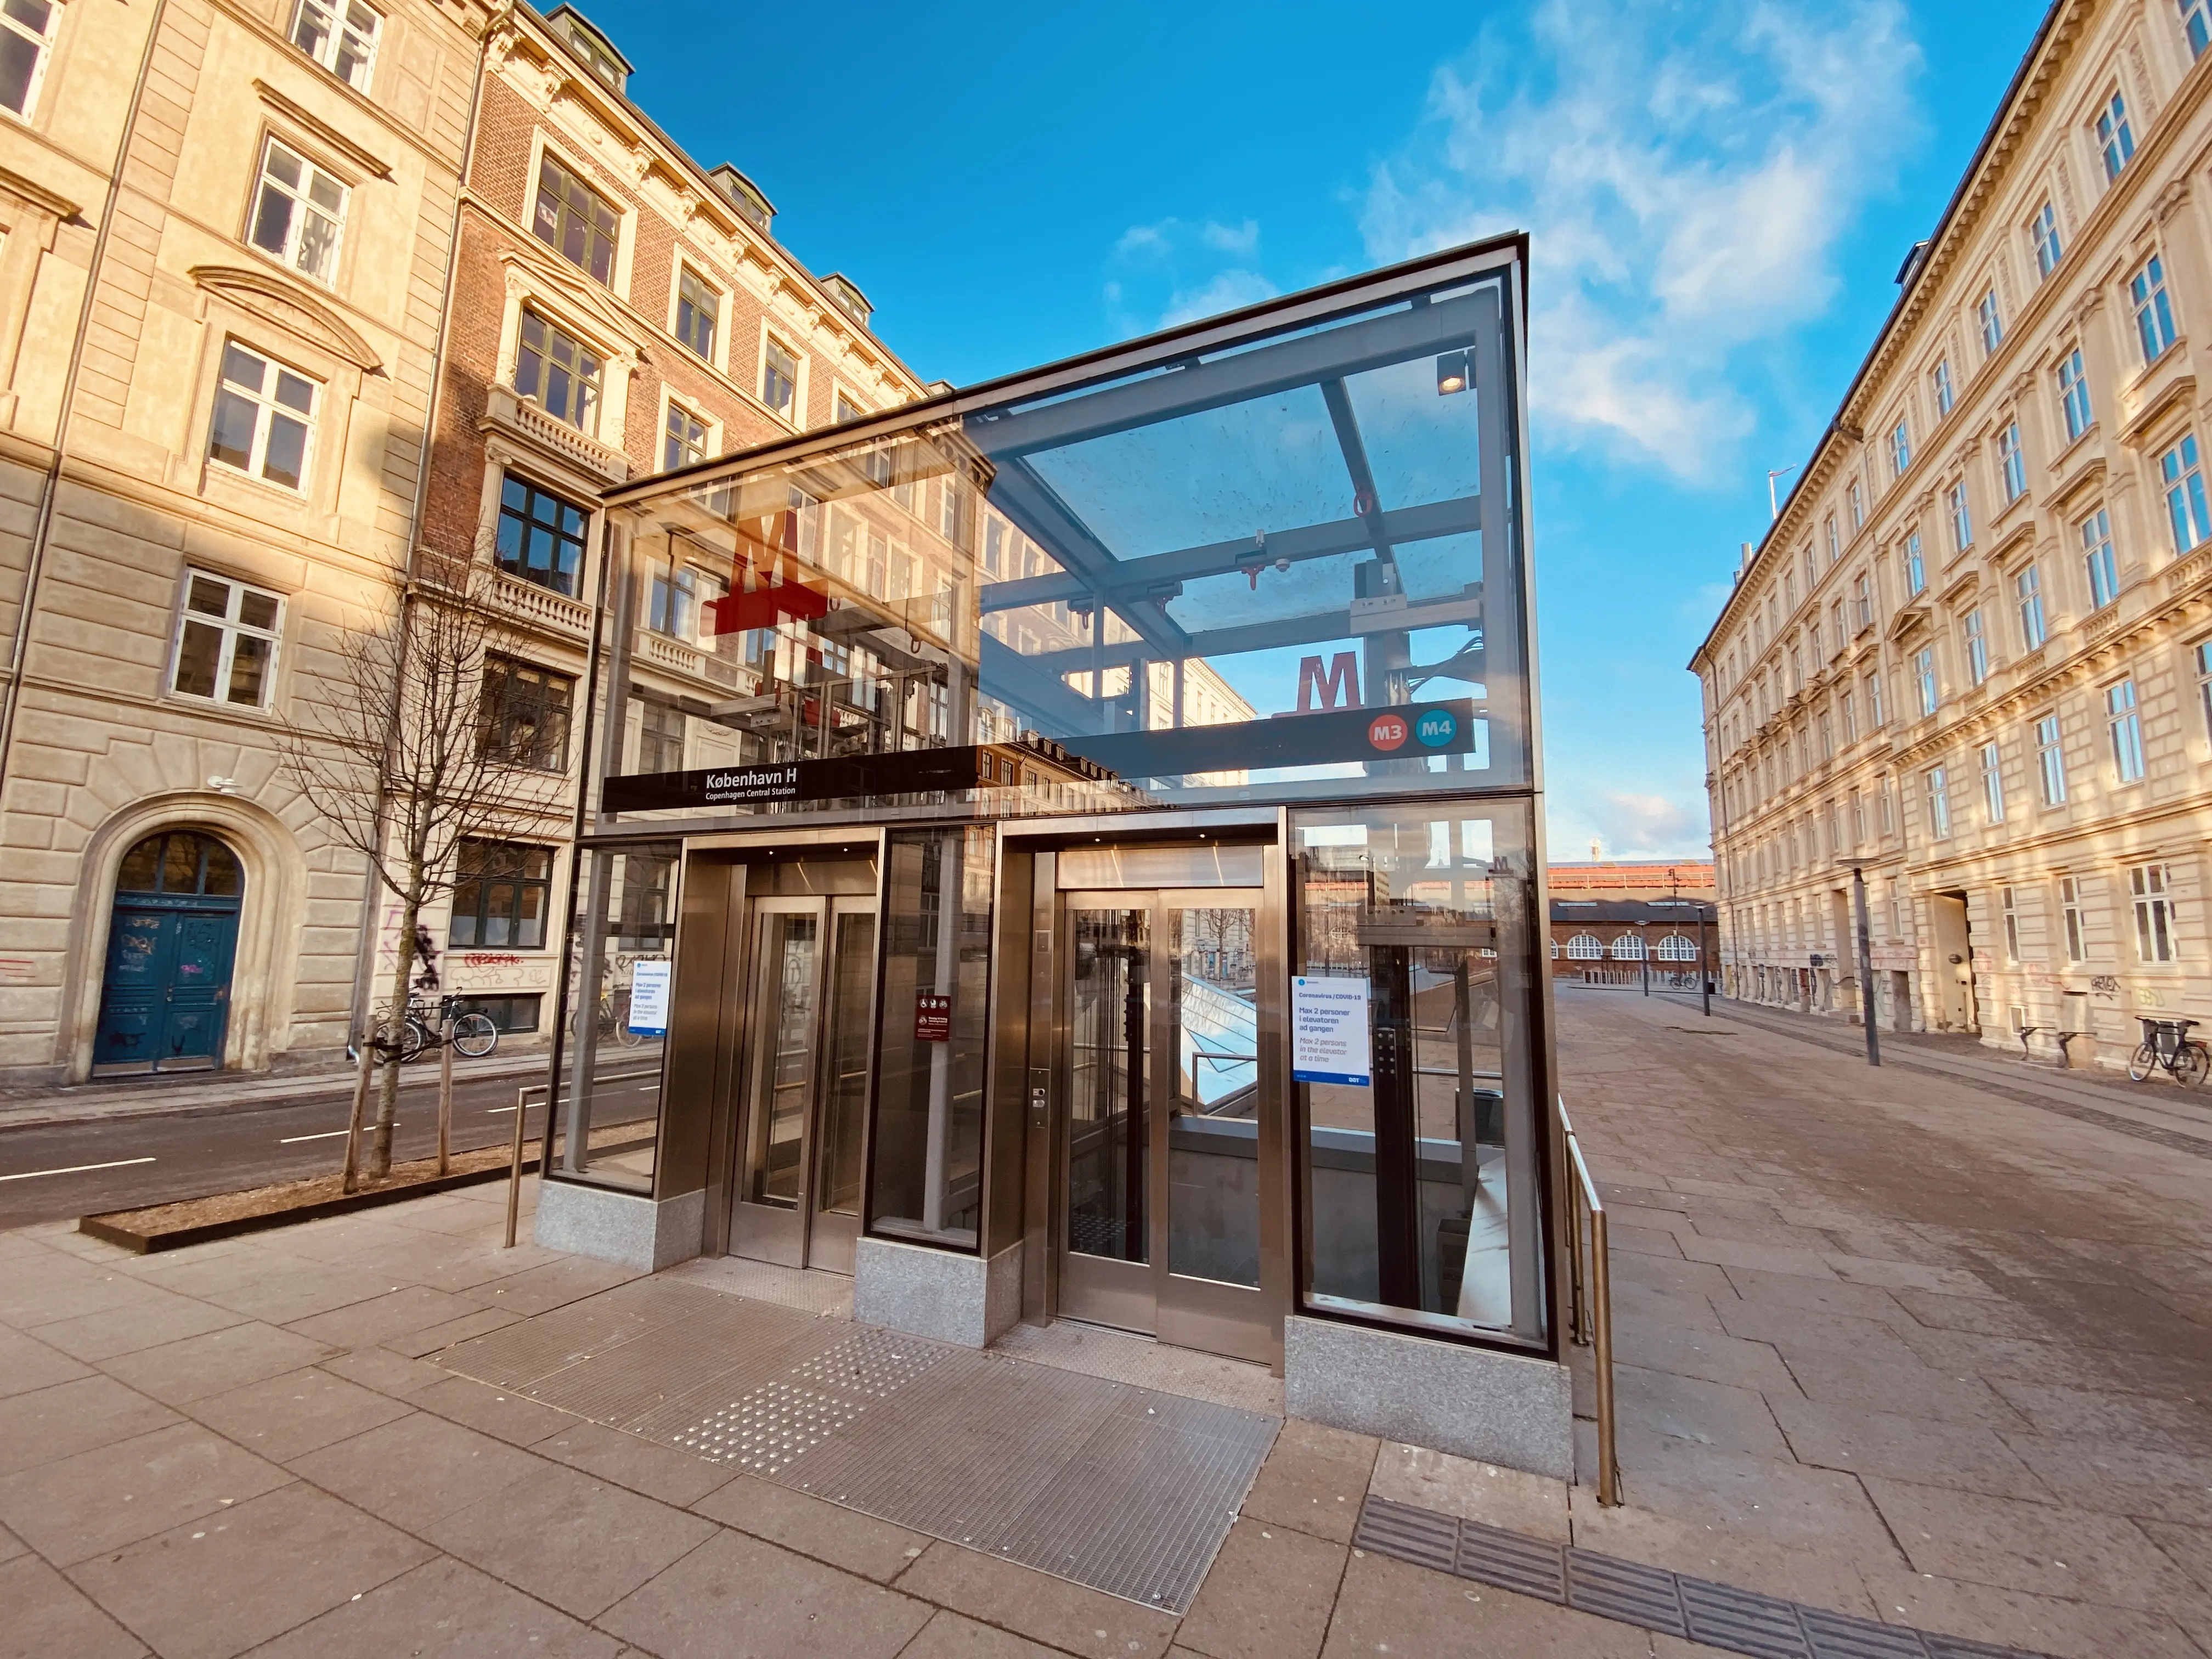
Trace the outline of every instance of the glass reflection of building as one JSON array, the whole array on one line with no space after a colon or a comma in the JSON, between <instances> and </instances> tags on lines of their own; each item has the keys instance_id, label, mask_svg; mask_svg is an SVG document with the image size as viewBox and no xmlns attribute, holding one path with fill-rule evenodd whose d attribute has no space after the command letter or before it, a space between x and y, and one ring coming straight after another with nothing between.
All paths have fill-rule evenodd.
<instances>
[{"instance_id":1,"label":"glass reflection of building","mask_svg":"<svg viewBox=\"0 0 2212 1659\"><path fill-rule=\"evenodd\" d=\"M1559 1168L1545 988L1521 422L1523 246L1505 238L614 490L590 702L594 745L574 906L572 1008L602 1003L648 870L673 927L668 1032L653 1085L617 1049L627 1016L580 1022L561 1062L546 1228L584 1237L592 1206L628 1205L650 1266L707 1249L853 1273L860 1316L984 1343L1016 1319L1083 1318L1277 1365L1312 1411L1389 1432L1437 1413L1492 1427L1423 1431L1524 1468L1570 1466L1551 1191ZM1395 1406L1328 1405L1362 1367L1359 1344L1431 1338Z\"/></svg>"}]
</instances>

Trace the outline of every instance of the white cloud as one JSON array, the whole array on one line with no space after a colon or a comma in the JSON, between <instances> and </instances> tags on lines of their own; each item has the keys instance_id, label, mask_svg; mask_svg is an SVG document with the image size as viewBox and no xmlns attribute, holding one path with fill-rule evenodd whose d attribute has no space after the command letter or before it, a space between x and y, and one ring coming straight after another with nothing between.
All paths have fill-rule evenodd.
<instances>
[{"instance_id":1,"label":"white cloud","mask_svg":"<svg viewBox=\"0 0 2212 1659\"><path fill-rule=\"evenodd\" d=\"M1261 274L1240 267L1218 272L1209 281L1195 289L1178 289L1172 295L1160 320L1162 326L1170 326L1251 305L1274 296L1279 290Z\"/></svg>"},{"instance_id":2,"label":"white cloud","mask_svg":"<svg viewBox=\"0 0 2212 1659\"><path fill-rule=\"evenodd\" d=\"M1230 227L1209 221L1201 229L1200 237L1205 245L1217 251L1241 257L1249 257L1256 249L1259 238L1259 226L1256 221L1248 218L1240 226Z\"/></svg>"},{"instance_id":3,"label":"white cloud","mask_svg":"<svg viewBox=\"0 0 2212 1659\"><path fill-rule=\"evenodd\" d=\"M1501 26L1486 27L1466 59L1436 72L1425 118L1402 153L1375 170L1361 218L1370 255L1392 261L1515 227L1532 233L1531 403L1559 441L1601 442L1693 481L1718 477L1756 421L1739 357L1826 308L1837 289L1834 245L1869 198L1888 185L1892 167L1917 125L1908 91L1921 63L1897 0L1854 0L1826 8L1727 0L1697 8L1620 8L1593 30L1585 8L1545 0L1523 41Z\"/></svg>"},{"instance_id":4,"label":"white cloud","mask_svg":"<svg viewBox=\"0 0 2212 1659\"><path fill-rule=\"evenodd\" d=\"M1247 306L1274 296L1280 289L1255 266L1261 233L1255 219L1231 226L1211 220L1198 224L1171 217L1127 229L1115 244L1103 293L1109 316L1122 334L1145 332Z\"/></svg>"},{"instance_id":5,"label":"white cloud","mask_svg":"<svg viewBox=\"0 0 2212 1659\"><path fill-rule=\"evenodd\" d=\"M1705 812L1657 794L1614 791L1602 795L1587 810L1587 816L1595 825L1608 855L1703 854L1710 836Z\"/></svg>"}]
</instances>

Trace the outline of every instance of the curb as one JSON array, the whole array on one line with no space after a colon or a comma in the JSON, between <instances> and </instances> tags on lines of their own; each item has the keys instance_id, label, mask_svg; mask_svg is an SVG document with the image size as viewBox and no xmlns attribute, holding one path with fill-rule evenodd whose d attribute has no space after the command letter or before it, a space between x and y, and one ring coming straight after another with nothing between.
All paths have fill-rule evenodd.
<instances>
[{"instance_id":1,"label":"curb","mask_svg":"<svg viewBox=\"0 0 2212 1659\"><path fill-rule=\"evenodd\" d=\"M405 1185L354 1194L255 1216L245 1216L152 1234L109 1224L102 1216L81 1218L76 1231L142 1255L374 1207L509 1177L513 1166L503 1163L478 1170L459 1172ZM535 1172L539 1159L531 1155L522 1165L524 1174Z\"/></svg>"},{"instance_id":2,"label":"curb","mask_svg":"<svg viewBox=\"0 0 2212 1659\"><path fill-rule=\"evenodd\" d=\"M14 1129L56 1127L148 1117L283 1107L305 1099L350 1093L355 1076L349 1072L282 1079L288 1087L274 1088L265 1074L252 1074L249 1092L230 1091L209 1085L210 1098L180 1099L173 1095L137 1101L122 1093L102 1097L45 1098L12 1103L0 1097L0 1133ZM472 1073L456 1067L455 1086L544 1074L546 1059L540 1054L522 1061L503 1062ZM402 1075L401 1091L435 1085L437 1074L434 1066L417 1078Z\"/></svg>"}]
</instances>

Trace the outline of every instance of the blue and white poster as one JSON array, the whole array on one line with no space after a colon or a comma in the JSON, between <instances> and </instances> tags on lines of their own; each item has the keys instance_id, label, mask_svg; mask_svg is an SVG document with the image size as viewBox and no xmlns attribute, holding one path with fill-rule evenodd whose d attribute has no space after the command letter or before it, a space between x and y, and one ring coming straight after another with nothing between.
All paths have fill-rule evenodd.
<instances>
[{"instance_id":1,"label":"blue and white poster","mask_svg":"<svg viewBox=\"0 0 2212 1659\"><path fill-rule=\"evenodd\" d=\"M627 1027L632 1034L658 1037L666 1036L672 966L668 958L640 959L634 966Z\"/></svg>"},{"instance_id":2,"label":"blue and white poster","mask_svg":"<svg viewBox=\"0 0 2212 1659\"><path fill-rule=\"evenodd\" d=\"M1370 1029L1370 981L1364 976L1292 977L1293 1079L1299 1082L1334 1084L1358 1087L1371 1086Z\"/></svg>"}]
</instances>

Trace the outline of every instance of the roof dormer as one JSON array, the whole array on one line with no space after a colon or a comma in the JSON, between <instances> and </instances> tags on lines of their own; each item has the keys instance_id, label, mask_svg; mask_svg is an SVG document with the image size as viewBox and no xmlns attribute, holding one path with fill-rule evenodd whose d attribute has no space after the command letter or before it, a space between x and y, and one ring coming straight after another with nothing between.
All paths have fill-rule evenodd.
<instances>
[{"instance_id":1,"label":"roof dormer","mask_svg":"<svg viewBox=\"0 0 2212 1659\"><path fill-rule=\"evenodd\" d=\"M708 176L732 203L746 220L765 234L772 234L772 222L776 210L757 185L732 163L723 162L709 171Z\"/></svg>"},{"instance_id":2,"label":"roof dormer","mask_svg":"<svg viewBox=\"0 0 2212 1659\"><path fill-rule=\"evenodd\" d=\"M617 94L625 94L627 79L634 66L614 47L610 39L571 4L561 3L545 16L551 31L574 51L599 79Z\"/></svg>"},{"instance_id":3,"label":"roof dormer","mask_svg":"<svg viewBox=\"0 0 2212 1659\"><path fill-rule=\"evenodd\" d=\"M822 279L823 285L832 299L847 315L860 326L867 328L872 311L872 306L856 285L841 273L833 273Z\"/></svg>"}]
</instances>

